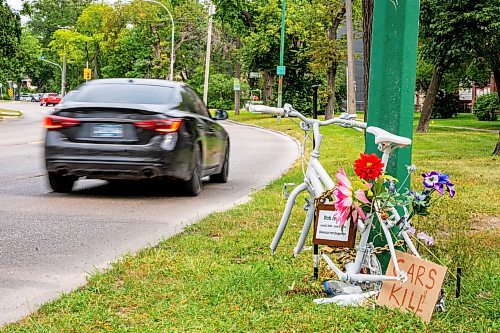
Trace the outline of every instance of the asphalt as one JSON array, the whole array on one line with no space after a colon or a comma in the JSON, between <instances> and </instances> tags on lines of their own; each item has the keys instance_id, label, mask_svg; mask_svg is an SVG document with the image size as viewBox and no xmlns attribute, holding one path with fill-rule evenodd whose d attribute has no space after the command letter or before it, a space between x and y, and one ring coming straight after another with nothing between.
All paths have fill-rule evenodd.
<instances>
[{"instance_id":1,"label":"asphalt","mask_svg":"<svg viewBox=\"0 0 500 333\"><path fill-rule=\"evenodd\" d=\"M195 198L179 196L178 191L138 183L112 184L97 180L79 180L73 193L65 194L53 193L48 186L43 158L43 136L42 119L52 108L41 108L37 103L8 102L0 104L0 108L20 110L25 114L21 119L0 121L0 325L17 320L34 311L42 304L85 283L85 277L97 269L102 269L125 254L156 244L161 240L182 231L184 227L215 211L225 210L247 200L250 193L264 186L287 170L298 156L298 149L293 140L280 134L227 122L220 122L231 135L230 180L225 184L215 184L205 183L202 194Z\"/></svg>"}]
</instances>

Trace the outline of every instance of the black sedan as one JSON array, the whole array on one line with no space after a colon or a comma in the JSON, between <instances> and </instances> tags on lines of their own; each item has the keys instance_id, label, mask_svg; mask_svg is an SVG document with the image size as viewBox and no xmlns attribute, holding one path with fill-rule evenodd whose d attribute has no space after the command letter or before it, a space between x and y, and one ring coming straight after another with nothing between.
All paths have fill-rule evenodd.
<instances>
[{"instance_id":1,"label":"black sedan","mask_svg":"<svg viewBox=\"0 0 500 333\"><path fill-rule=\"evenodd\" d=\"M45 157L50 187L57 192L70 192L76 180L80 177L111 180L118 179L167 179L180 180L186 193L190 195L198 195L202 187L202 177L209 176L212 182L227 182L229 166L229 135L217 121L227 119L227 113L218 113L214 119L199 96L186 84L161 80L143 79L105 79L91 81L80 86L71 98L63 101L52 114L45 118L46 137L45 144Z\"/></svg>"}]
</instances>

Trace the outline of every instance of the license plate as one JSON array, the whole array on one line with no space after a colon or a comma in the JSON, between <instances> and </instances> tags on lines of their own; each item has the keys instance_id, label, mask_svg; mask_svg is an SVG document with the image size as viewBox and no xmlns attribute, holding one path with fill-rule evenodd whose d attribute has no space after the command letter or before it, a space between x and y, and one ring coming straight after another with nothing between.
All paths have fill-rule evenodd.
<instances>
[{"instance_id":1,"label":"license plate","mask_svg":"<svg viewBox=\"0 0 500 333\"><path fill-rule=\"evenodd\" d=\"M121 125L94 125L93 127L91 136L93 137L106 138L119 138L123 137L123 126Z\"/></svg>"}]
</instances>

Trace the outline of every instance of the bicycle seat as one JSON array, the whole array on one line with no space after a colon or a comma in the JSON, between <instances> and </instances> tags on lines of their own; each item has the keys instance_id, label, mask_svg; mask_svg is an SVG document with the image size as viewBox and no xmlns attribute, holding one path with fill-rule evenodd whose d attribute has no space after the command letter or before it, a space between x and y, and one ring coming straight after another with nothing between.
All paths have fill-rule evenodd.
<instances>
[{"instance_id":1,"label":"bicycle seat","mask_svg":"<svg viewBox=\"0 0 500 333\"><path fill-rule=\"evenodd\" d=\"M399 147L406 147L411 145L411 139L404 137L395 135L380 128L372 126L370 126L365 130L369 133L373 134L375 137L375 144L393 144Z\"/></svg>"}]
</instances>

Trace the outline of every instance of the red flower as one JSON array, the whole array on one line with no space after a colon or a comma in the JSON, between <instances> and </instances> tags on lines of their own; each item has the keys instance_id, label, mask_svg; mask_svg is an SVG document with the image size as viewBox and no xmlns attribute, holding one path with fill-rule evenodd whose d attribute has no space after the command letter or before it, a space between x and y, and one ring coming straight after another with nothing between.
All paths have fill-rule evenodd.
<instances>
[{"instance_id":1,"label":"red flower","mask_svg":"<svg viewBox=\"0 0 500 333\"><path fill-rule=\"evenodd\" d=\"M374 180L379 177L382 173L384 165L379 157L375 154L360 154L360 158L354 162L355 172L359 177L367 181L370 180Z\"/></svg>"}]
</instances>

